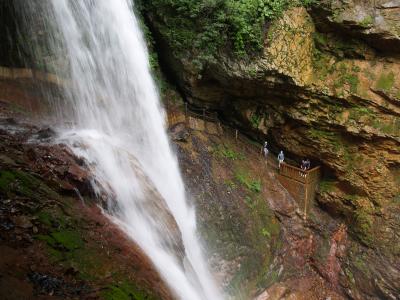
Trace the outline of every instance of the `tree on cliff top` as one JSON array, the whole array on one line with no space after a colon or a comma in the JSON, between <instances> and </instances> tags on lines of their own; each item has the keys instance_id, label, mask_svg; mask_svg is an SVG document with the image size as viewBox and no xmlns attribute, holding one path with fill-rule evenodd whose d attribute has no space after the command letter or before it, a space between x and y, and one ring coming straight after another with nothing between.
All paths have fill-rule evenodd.
<instances>
[{"instance_id":1,"label":"tree on cliff top","mask_svg":"<svg viewBox=\"0 0 400 300\"><path fill-rule=\"evenodd\" d=\"M190 56L192 54L197 57L198 63L215 61L219 51L225 51L239 57L247 57L255 55L260 52L263 47L264 34L270 21L278 17L289 7L303 5L309 5L316 0L196 0L140 0L139 7L143 14L157 18L158 29L163 37L168 39L169 44L173 47L174 52L178 55Z\"/></svg>"}]
</instances>

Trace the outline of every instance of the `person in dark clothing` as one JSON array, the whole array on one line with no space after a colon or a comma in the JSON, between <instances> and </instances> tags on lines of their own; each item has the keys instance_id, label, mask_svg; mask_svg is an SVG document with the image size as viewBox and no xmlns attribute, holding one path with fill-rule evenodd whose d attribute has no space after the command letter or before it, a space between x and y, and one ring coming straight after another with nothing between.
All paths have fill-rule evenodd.
<instances>
[{"instance_id":1,"label":"person in dark clothing","mask_svg":"<svg viewBox=\"0 0 400 300\"><path fill-rule=\"evenodd\" d=\"M310 169L311 165L311 163L309 159L307 158L305 162L305 169L308 170Z\"/></svg>"},{"instance_id":2,"label":"person in dark clothing","mask_svg":"<svg viewBox=\"0 0 400 300\"><path fill-rule=\"evenodd\" d=\"M306 168L306 159L303 159L301 163L300 169L301 168L303 170L307 169Z\"/></svg>"},{"instance_id":3,"label":"person in dark clothing","mask_svg":"<svg viewBox=\"0 0 400 300\"><path fill-rule=\"evenodd\" d=\"M306 165L306 159L303 159L301 163L301 166L300 167L302 171L300 173L301 176L303 177L307 176L306 175L305 171L307 170Z\"/></svg>"}]
</instances>

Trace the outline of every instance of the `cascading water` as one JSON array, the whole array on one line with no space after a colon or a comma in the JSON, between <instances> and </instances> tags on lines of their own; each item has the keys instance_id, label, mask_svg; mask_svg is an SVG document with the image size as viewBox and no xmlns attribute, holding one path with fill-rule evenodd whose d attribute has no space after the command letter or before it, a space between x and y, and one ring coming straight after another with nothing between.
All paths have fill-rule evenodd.
<instances>
[{"instance_id":1,"label":"cascading water","mask_svg":"<svg viewBox=\"0 0 400 300\"><path fill-rule=\"evenodd\" d=\"M63 133L63 139L80 155L86 158L95 173L94 187L107 191L111 200L108 211L114 220L144 251L152 261L177 298L187 300L217 300L222 298L209 272L201 252L201 246L196 236L196 223L194 209L187 204L184 187L176 160L171 151L164 127L164 116L159 104L158 95L149 68L147 50L130 0L59 0L48 2L53 17L53 49L65 54L68 63L66 97L68 105L58 107L59 117L65 117L66 111L71 112L74 125ZM151 201L162 201L163 198L175 224L154 211L156 207L161 208L163 204L154 205ZM183 262L181 256L174 228L178 228L181 234L184 248ZM62 47L56 41L61 41Z\"/></svg>"}]
</instances>

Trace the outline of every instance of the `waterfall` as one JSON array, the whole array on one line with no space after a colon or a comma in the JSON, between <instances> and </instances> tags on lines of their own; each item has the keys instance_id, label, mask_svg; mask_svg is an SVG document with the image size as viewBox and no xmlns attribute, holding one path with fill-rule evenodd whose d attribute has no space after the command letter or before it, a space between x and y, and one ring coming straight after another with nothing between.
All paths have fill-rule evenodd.
<instances>
[{"instance_id":1,"label":"waterfall","mask_svg":"<svg viewBox=\"0 0 400 300\"><path fill-rule=\"evenodd\" d=\"M130 0L53 0L48 2L53 34L51 46L66 61L63 76L69 78L65 90L65 103L57 107L59 121L66 118L74 124L63 130L62 139L79 155L85 157L94 173L93 185L96 190L106 191L109 201L107 212L114 221L142 248L177 298L187 300L215 300L222 299L209 271L197 237L195 211L187 202L185 191L176 158L172 152L165 130L164 111L160 105L158 93L150 73L146 46ZM173 222L159 210L164 206L170 213ZM183 243L181 248L176 233L178 229Z\"/></svg>"}]
</instances>

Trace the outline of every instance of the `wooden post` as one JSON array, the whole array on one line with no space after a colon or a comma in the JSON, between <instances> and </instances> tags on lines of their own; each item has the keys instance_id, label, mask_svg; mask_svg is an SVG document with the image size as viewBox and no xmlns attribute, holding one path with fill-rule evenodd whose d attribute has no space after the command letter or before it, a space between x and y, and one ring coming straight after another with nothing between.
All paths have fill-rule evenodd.
<instances>
[{"instance_id":1,"label":"wooden post","mask_svg":"<svg viewBox=\"0 0 400 300\"><path fill-rule=\"evenodd\" d=\"M204 131L207 132L207 128L206 117L206 111L204 107L203 109L203 117Z\"/></svg>"},{"instance_id":2,"label":"wooden post","mask_svg":"<svg viewBox=\"0 0 400 300\"><path fill-rule=\"evenodd\" d=\"M236 128L235 133L235 139L237 143L238 137L238 131Z\"/></svg>"},{"instance_id":3,"label":"wooden post","mask_svg":"<svg viewBox=\"0 0 400 300\"><path fill-rule=\"evenodd\" d=\"M307 211L308 195L308 185L309 184L305 183L305 193L304 208L304 218L306 221L307 217Z\"/></svg>"},{"instance_id":4,"label":"wooden post","mask_svg":"<svg viewBox=\"0 0 400 300\"><path fill-rule=\"evenodd\" d=\"M186 101L185 104L185 125L188 129L189 126L188 125L188 105Z\"/></svg>"}]
</instances>

